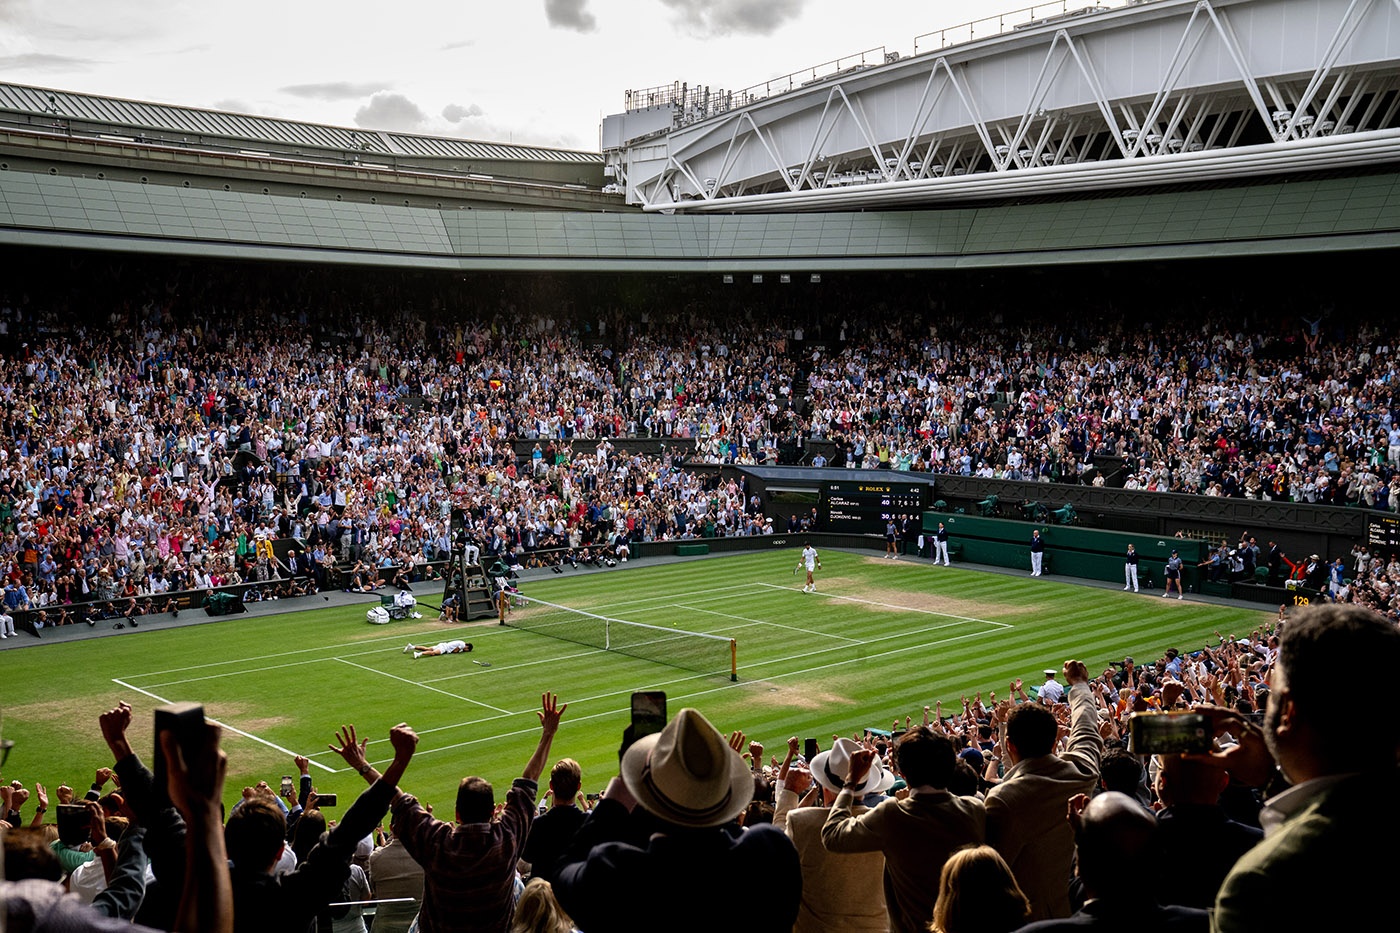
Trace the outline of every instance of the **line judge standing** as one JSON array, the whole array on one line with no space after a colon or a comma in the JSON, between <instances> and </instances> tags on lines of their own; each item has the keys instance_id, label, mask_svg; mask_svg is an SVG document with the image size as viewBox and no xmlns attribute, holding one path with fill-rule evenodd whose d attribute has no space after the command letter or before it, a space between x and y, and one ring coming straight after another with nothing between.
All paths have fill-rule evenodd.
<instances>
[{"instance_id":1,"label":"line judge standing","mask_svg":"<svg viewBox=\"0 0 1400 933\"><path fill-rule=\"evenodd\" d=\"M1045 547L1039 529L1033 530L1033 535L1030 545L1031 568L1033 577L1041 576L1043 571L1043 560Z\"/></svg>"},{"instance_id":2,"label":"line judge standing","mask_svg":"<svg viewBox=\"0 0 1400 933\"><path fill-rule=\"evenodd\" d=\"M935 550L933 563L937 564L941 561L944 566L950 566L949 555L949 534L944 523L940 521L934 537Z\"/></svg>"},{"instance_id":3,"label":"line judge standing","mask_svg":"<svg viewBox=\"0 0 1400 933\"><path fill-rule=\"evenodd\" d=\"M1125 581L1124 592L1131 588L1134 593L1139 591L1138 571L1139 559L1134 544L1128 543L1125 558Z\"/></svg>"}]
</instances>

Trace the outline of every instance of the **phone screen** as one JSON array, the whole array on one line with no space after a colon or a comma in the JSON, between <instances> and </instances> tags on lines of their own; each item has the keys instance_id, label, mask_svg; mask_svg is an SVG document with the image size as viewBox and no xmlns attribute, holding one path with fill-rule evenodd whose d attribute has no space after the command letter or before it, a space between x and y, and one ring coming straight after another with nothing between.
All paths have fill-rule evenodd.
<instances>
[{"instance_id":1,"label":"phone screen","mask_svg":"<svg viewBox=\"0 0 1400 933\"><path fill-rule=\"evenodd\" d=\"M1212 734L1208 717L1197 713L1136 713L1129 718L1130 750L1135 754L1208 753L1212 747Z\"/></svg>"},{"instance_id":2,"label":"phone screen","mask_svg":"<svg viewBox=\"0 0 1400 933\"><path fill-rule=\"evenodd\" d=\"M293 777L285 775L281 779L281 788L280 792L281 796L285 798L293 792Z\"/></svg>"},{"instance_id":3,"label":"phone screen","mask_svg":"<svg viewBox=\"0 0 1400 933\"><path fill-rule=\"evenodd\" d=\"M660 732L666 724L666 695L664 691L638 691L631 694L631 722L633 729L633 741L643 736Z\"/></svg>"},{"instance_id":4,"label":"phone screen","mask_svg":"<svg viewBox=\"0 0 1400 933\"><path fill-rule=\"evenodd\" d=\"M803 755L809 764L818 753L818 746L817 739L808 737L804 741L804 748Z\"/></svg>"}]
</instances>

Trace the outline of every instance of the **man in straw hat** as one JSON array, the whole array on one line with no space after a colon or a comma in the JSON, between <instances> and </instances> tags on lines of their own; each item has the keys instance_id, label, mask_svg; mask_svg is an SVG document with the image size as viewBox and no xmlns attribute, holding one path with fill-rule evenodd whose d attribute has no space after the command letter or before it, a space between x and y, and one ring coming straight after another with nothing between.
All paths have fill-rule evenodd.
<instances>
[{"instance_id":1,"label":"man in straw hat","mask_svg":"<svg viewBox=\"0 0 1400 933\"><path fill-rule=\"evenodd\" d=\"M682 709L660 732L640 738L623 754L620 777L613 779L563 859L554 884L560 903L581 929L592 933L654 929L712 931L734 924L736 918L759 930L791 930L802 889L796 849L782 832L769 824L740 829L734 821L753 798L754 780L748 765L696 709Z\"/></svg>"},{"instance_id":2,"label":"man in straw hat","mask_svg":"<svg viewBox=\"0 0 1400 933\"><path fill-rule=\"evenodd\" d=\"M893 765L911 790L905 800L888 799L870 811L856 816L852 805L868 790L871 777L878 775L875 750L864 748L850 751L844 769L837 762L817 756L813 764L814 780L820 771L825 781L836 775L841 779L840 791L822 829L823 844L832 852L883 851L885 859L884 889L891 930L897 933L923 933L932 919L943 864L952 853L965 846L983 843L986 815L982 802L972 797L955 796L946 789L957 765L956 751L948 737L919 724L907 732L894 746Z\"/></svg>"}]
</instances>

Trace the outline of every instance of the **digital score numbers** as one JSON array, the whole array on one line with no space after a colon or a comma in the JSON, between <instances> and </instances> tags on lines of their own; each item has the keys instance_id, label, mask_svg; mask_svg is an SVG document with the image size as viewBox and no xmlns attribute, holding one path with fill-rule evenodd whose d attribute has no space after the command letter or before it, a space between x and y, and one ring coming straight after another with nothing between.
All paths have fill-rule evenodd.
<instances>
[{"instance_id":1,"label":"digital score numbers","mask_svg":"<svg viewBox=\"0 0 1400 933\"><path fill-rule=\"evenodd\" d=\"M930 486L922 483L890 483L855 481L829 481L821 483L818 510L819 525L822 530L834 533L859 534L884 534L889 521L898 521L907 516L918 521L929 502Z\"/></svg>"},{"instance_id":2,"label":"digital score numbers","mask_svg":"<svg viewBox=\"0 0 1400 933\"><path fill-rule=\"evenodd\" d=\"M1367 543L1373 552L1377 550L1388 554L1400 552L1400 517L1367 515Z\"/></svg>"}]
</instances>

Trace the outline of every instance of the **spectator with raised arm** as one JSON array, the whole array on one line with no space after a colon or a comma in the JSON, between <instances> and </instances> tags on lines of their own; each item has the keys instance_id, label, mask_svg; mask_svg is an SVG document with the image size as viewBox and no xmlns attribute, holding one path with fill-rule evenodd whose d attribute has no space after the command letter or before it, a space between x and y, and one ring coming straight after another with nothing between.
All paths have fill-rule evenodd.
<instances>
[{"instance_id":1,"label":"spectator with raised arm","mask_svg":"<svg viewBox=\"0 0 1400 933\"><path fill-rule=\"evenodd\" d=\"M382 775L368 763L365 754L366 741L357 742L354 726L343 726L337 737L340 744L328 746L370 783L333 829L326 833L294 870L280 875L272 873L285 845L285 819L275 802L256 796L245 801L230 817L225 831L232 868L237 928L240 933L303 933L328 903L340 900L357 845L381 821L398 791L397 785L412 758L418 736L404 723L390 730L389 739L394 751L392 762Z\"/></svg>"},{"instance_id":2,"label":"spectator with raised arm","mask_svg":"<svg viewBox=\"0 0 1400 933\"><path fill-rule=\"evenodd\" d=\"M393 804L392 830L425 873L424 898L417 922L420 933L447 933L451 931L506 932L514 910L516 871L535 812L537 783L567 704L560 705L554 693L544 693L538 715L542 731L536 749L509 791L499 815L494 817L495 805L493 786L482 777L465 776L458 786L454 824L436 819L411 795L401 794Z\"/></svg>"},{"instance_id":3,"label":"spectator with raised arm","mask_svg":"<svg viewBox=\"0 0 1400 933\"><path fill-rule=\"evenodd\" d=\"M1009 864L1019 885L1031 902L1033 919L1070 916L1069 881L1075 838L1064 816L1070 797L1093 792L1098 781L1104 745L1099 732L1098 708L1084 663L1072 659L1063 665L1071 711L1067 742L1062 752L1055 754L1060 726L1053 711L1038 704L1019 704L1006 720L1002 756L1011 763L1002 780L987 792L987 840Z\"/></svg>"},{"instance_id":4,"label":"spectator with raised arm","mask_svg":"<svg viewBox=\"0 0 1400 933\"><path fill-rule=\"evenodd\" d=\"M209 723L202 735L195 736L189 759L168 729L157 736L167 761L168 794L181 815L182 837L188 841L181 878L183 887L169 924L156 928L131 923L126 917L134 904L140 902L144 878L138 860L139 847L125 848L117 861L106 891L98 894L91 908L54 881L36 877L0 881L0 925L15 931L76 931L80 933L154 933L167 929L187 933L233 933L234 913L221 825L221 801L227 758L219 747L220 728ZM0 849L4 848L6 834L0 834Z\"/></svg>"},{"instance_id":5,"label":"spectator with raised arm","mask_svg":"<svg viewBox=\"0 0 1400 933\"><path fill-rule=\"evenodd\" d=\"M885 870L885 857L880 851L839 853L828 851L822 840L822 830L830 810L839 795L851 757L861 746L851 739L836 739L830 751L817 753L805 768L791 768L790 761L797 754L798 738L790 737L774 824L784 829L798 851L802 875L802 897L794 932L799 933L889 930L889 919L882 882ZM876 760L856 794L861 802L870 794L881 794L893 785L895 776ZM812 786L815 805L798 805L800 795ZM850 811L858 817L869 809L859 802Z\"/></svg>"},{"instance_id":6,"label":"spectator with raised arm","mask_svg":"<svg viewBox=\"0 0 1400 933\"><path fill-rule=\"evenodd\" d=\"M985 836L986 814L982 800L952 794L947 789L958 761L952 740L920 724L907 731L894 746L893 767L905 780L910 791L904 799L886 799L871 811L856 815L852 804L868 790L867 781L877 773L874 749L853 749L847 756L838 755L841 741L826 760L814 767L814 780L819 772L840 778L840 790L821 830L822 843L831 853L881 851L886 859L883 883L890 927L896 933L923 933L932 919L943 864L952 853L965 846L981 844Z\"/></svg>"}]
</instances>

